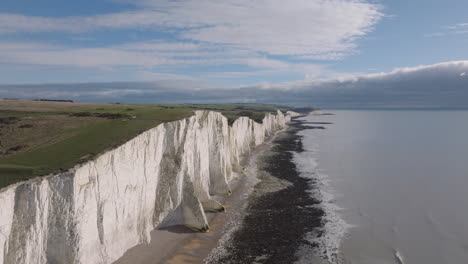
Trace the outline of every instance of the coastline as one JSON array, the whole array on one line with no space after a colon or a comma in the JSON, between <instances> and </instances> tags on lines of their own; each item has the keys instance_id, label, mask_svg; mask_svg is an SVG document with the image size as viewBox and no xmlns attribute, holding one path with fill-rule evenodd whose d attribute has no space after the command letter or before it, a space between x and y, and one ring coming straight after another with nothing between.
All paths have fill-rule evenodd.
<instances>
[{"instance_id":1,"label":"coastline","mask_svg":"<svg viewBox=\"0 0 468 264\"><path fill-rule=\"evenodd\" d=\"M183 263L201 263L210 262L210 259L215 259L217 254L223 254L224 250L219 248L238 227L244 216L248 200L254 191L254 187L260 180L257 175L259 171L258 164L263 155L269 152L274 145L274 140L288 128L276 132L264 143L258 146L242 158L240 165L244 168L243 175L239 175L232 183L232 194L229 196L214 196L225 208L225 212L215 212L209 211L205 212L211 229L207 232L196 232L184 226L161 227L151 232L151 242L148 244L141 244L127 250L124 255L113 263L120 264L172 263L176 264Z\"/></svg>"},{"instance_id":2,"label":"coastline","mask_svg":"<svg viewBox=\"0 0 468 264\"><path fill-rule=\"evenodd\" d=\"M306 245L313 248L319 246L307 240L307 234L314 232L319 236L322 231L322 218L324 213L319 205L320 201L309 194L314 187L316 179L301 177L293 161L294 157L293 152L304 152L299 132L307 128L295 117L288 125L287 130L280 132L272 142L272 148L263 154L259 164L259 183L255 185L254 190L248 199L248 203L242 223L229 237L225 243L221 245L223 254L216 255L207 260L207 263L289 263L301 260L297 253L298 249Z\"/></svg>"},{"instance_id":3,"label":"coastline","mask_svg":"<svg viewBox=\"0 0 468 264\"><path fill-rule=\"evenodd\" d=\"M300 173L300 177L314 179L314 187L310 191L310 195L320 201L319 207L323 210L322 224L321 228L307 234L306 237L313 246L306 244L302 245L298 252L300 259L296 263L309 263L311 262L320 264L341 263L346 263L344 260L340 250L342 240L350 226L342 217L340 213L341 208L335 204L336 195L335 190L330 186L329 177L322 169L319 160L318 153L320 149L320 142L316 135L320 131L311 131L328 129L328 126L334 124L327 118L316 118L320 116L333 116L333 113L327 113L315 112L310 116L301 118L301 122L306 127L298 133L301 137L304 148L301 152L294 152L294 161Z\"/></svg>"},{"instance_id":4,"label":"coastline","mask_svg":"<svg viewBox=\"0 0 468 264\"><path fill-rule=\"evenodd\" d=\"M231 183L235 180L237 172L242 173L240 161L256 147L261 145L289 122L291 113L285 115L279 110L275 114L267 113L260 124L247 117L239 117L231 126L227 118L219 112L209 111L197 111L189 118L162 124L141 134L123 145L81 165L75 169L34 181L27 181L0 192L0 202L4 205L0 213L0 244L9 246L0 247L0 262L29 263L39 259L46 262L111 263L121 258L124 253L138 245L149 243L154 236L153 231L159 227L172 225L176 227L162 229L166 234L153 240L163 248L160 252L166 255L172 250L172 244L178 245L185 237L178 240L170 239L172 233L193 234L179 227L186 226L202 232L207 231L209 222L205 212L225 210L214 195L232 194ZM153 258L148 252L147 258L152 262Z\"/></svg>"}]
</instances>

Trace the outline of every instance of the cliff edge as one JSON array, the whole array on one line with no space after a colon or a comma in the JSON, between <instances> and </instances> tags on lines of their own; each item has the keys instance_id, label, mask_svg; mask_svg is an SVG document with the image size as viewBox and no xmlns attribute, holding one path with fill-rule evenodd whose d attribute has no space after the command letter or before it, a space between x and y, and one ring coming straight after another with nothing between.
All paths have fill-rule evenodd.
<instances>
[{"instance_id":1,"label":"cliff edge","mask_svg":"<svg viewBox=\"0 0 468 264\"><path fill-rule=\"evenodd\" d=\"M150 232L169 219L170 224L182 224L199 231L206 231L208 227L205 210L223 211L223 206L211 197L215 194L227 194L231 192L230 184L240 170L239 162L242 155L247 154L252 148L263 143L266 137L283 128L295 113L289 112L284 116L279 110L276 115L267 114L261 125L246 117L240 117L229 127L228 121L221 113L208 111L196 111L193 116L177 121L164 123L143 133L121 146L67 172L15 184L0 190L0 263L110 263L124 254L126 250L138 244L150 242Z\"/></svg>"}]
</instances>

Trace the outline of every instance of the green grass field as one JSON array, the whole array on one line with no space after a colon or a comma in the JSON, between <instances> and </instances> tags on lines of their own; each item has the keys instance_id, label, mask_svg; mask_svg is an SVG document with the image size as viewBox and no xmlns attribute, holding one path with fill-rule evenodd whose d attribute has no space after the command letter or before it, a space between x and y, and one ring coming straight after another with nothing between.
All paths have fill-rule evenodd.
<instances>
[{"instance_id":1,"label":"green grass field","mask_svg":"<svg viewBox=\"0 0 468 264\"><path fill-rule=\"evenodd\" d=\"M260 123L267 112L275 112L277 108L285 111L290 108L284 106L255 104L201 105L140 105L94 104L61 103L51 102L13 101L0 100L0 188L17 182L35 177L67 170L78 164L91 159L103 152L116 147L135 137L139 134L164 122L178 120L192 115L194 110L206 109L222 112L231 123L240 116L248 116Z\"/></svg>"}]
</instances>

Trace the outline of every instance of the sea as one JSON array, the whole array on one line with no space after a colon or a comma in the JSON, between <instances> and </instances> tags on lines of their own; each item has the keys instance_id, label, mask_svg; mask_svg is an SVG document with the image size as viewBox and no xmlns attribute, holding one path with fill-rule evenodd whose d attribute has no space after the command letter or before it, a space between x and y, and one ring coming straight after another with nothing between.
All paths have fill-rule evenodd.
<instances>
[{"instance_id":1,"label":"sea","mask_svg":"<svg viewBox=\"0 0 468 264\"><path fill-rule=\"evenodd\" d=\"M315 231L305 235L316 248L305 247L297 249L298 263L393 264L409 263L414 264L468 263L468 111L420 110L330 110L319 114L313 113L300 119L307 128L297 133L302 137L303 151L294 153L293 160L301 177L313 179L315 183L309 194L321 201L318 205L324 212L322 229L319 236Z\"/></svg>"}]
</instances>

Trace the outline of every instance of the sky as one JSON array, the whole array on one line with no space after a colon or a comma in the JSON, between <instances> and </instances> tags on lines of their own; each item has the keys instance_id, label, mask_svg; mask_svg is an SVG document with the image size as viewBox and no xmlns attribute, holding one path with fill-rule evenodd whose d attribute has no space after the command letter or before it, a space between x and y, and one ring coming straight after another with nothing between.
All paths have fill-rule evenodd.
<instances>
[{"instance_id":1,"label":"sky","mask_svg":"<svg viewBox=\"0 0 468 264\"><path fill-rule=\"evenodd\" d=\"M337 107L409 107L443 107L468 108L468 25L468 0L379 0L101 0L64 1L60 0L2 0L0 7L0 97L32 99L37 97L64 98L81 101L166 102L277 102L304 105L312 104Z\"/></svg>"}]
</instances>

